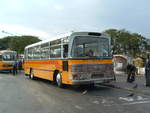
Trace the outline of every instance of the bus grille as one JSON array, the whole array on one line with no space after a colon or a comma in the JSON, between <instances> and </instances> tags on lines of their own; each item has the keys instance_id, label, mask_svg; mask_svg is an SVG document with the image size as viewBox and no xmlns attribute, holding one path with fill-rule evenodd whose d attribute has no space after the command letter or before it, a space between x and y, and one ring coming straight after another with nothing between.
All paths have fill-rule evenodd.
<instances>
[{"instance_id":1,"label":"bus grille","mask_svg":"<svg viewBox=\"0 0 150 113\"><path fill-rule=\"evenodd\" d=\"M92 73L98 72L105 73L109 73L113 72L113 64L73 64L72 67L72 72L90 72L88 73L94 72ZM93 75L96 76L98 75Z\"/></svg>"}]
</instances>

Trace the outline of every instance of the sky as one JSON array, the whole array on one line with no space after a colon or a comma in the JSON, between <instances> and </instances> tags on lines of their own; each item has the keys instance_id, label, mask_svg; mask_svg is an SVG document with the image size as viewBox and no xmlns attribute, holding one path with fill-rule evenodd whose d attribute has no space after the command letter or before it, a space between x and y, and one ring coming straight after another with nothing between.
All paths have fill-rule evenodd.
<instances>
[{"instance_id":1,"label":"sky","mask_svg":"<svg viewBox=\"0 0 150 113\"><path fill-rule=\"evenodd\" d=\"M150 0L0 0L0 38L5 36L16 35L29 35L36 36L43 40L48 39L55 36L67 33L73 31L90 31L101 32L107 29L113 28L118 29L125 29L131 32L135 32L139 33L148 38L150 38L150 10L149 3L150 5Z\"/></svg>"}]
</instances>

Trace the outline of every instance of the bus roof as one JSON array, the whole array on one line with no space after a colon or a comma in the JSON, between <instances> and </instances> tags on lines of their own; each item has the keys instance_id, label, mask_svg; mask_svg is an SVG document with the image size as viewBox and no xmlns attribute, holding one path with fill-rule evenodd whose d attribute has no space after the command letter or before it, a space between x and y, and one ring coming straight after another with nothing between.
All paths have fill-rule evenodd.
<instances>
[{"instance_id":1,"label":"bus roof","mask_svg":"<svg viewBox=\"0 0 150 113\"><path fill-rule=\"evenodd\" d=\"M2 50L1 49L0 54L9 53L16 53L16 51L8 50Z\"/></svg>"},{"instance_id":2,"label":"bus roof","mask_svg":"<svg viewBox=\"0 0 150 113\"><path fill-rule=\"evenodd\" d=\"M25 49L39 45L43 44L44 43L48 42L59 39L65 37L69 36L73 33L69 32L71 33L64 34L56 37L53 37L49 39L45 40L32 44L25 47Z\"/></svg>"},{"instance_id":3,"label":"bus roof","mask_svg":"<svg viewBox=\"0 0 150 113\"><path fill-rule=\"evenodd\" d=\"M71 32L66 34L65 34L57 36L58 37L53 37L49 39L45 40L32 44L25 47L25 49L36 46L49 42L55 40L59 39L73 35L82 35L80 36L86 35L87 36L88 35L100 34L100 36L110 36L104 33L94 32ZM97 36L99 35L95 35Z\"/></svg>"}]
</instances>

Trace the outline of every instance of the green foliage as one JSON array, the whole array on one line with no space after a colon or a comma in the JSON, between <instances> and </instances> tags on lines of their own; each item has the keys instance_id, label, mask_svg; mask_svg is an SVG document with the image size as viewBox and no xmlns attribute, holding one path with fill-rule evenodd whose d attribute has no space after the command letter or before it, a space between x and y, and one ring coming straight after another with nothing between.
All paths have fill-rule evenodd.
<instances>
[{"instance_id":1,"label":"green foliage","mask_svg":"<svg viewBox=\"0 0 150 113\"><path fill-rule=\"evenodd\" d=\"M11 37L7 37L0 39L0 50L4 50L9 48L9 42L10 44Z\"/></svg>"},{"instance_id":2,"label":"green foliage","mask_svg":"<svg viewBox=\"0 0 150 113\"><path fill-rule=\"evenodd\" d=\"M146 39L145 46L146 49L149 53L150 51L150 39Z\"/></svg>"},{"instance_id":3,"label":"green foliage","mask_svg":"<svg viewBox=\"0 0 150 113\"><path fill-rule=\"evenodd\" d=\"M147 42L145 37L144 37L141 35L137 33L131 33L128 31L124 29L119 30L115 29L109 29L105 31L104 32L109 34L112 38L113 50L114 54L127 54L134 57L143 55L147 50L150 46Z\"/></svg>"},{"instance_id":4,"label":"green foliage","mask_svg":"<svg viewBox=\"0 0 150 113\"><path fill-rule=\"evenodd\" d=\"M24 50L25 46L35 43L39 41L40 41L40 39L36 37L32 36L8 36L10 37L6 37L2 39L0 39L0 49L8 49L8 48L12 50L17 51L17 53L20 53L18 54L23 53L24 53Z\"/></svg>"}]
</instances>

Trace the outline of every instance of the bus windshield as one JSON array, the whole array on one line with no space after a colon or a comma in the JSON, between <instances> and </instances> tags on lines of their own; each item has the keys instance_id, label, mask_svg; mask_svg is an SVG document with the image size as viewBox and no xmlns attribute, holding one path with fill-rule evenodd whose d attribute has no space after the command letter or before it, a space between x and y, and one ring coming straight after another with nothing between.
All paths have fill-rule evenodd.
<instances>
[{"instance_id":1,"label":"bus windshield","mask_svg":"<svg viewBox=\"0 0 150 113\"><path fill-rule=\"evenodd\" d=\"M74 57L109 57L110 55L109 43L109 39L108 38L100 37L83 36L82 36L78 36L77 38L76 36L73 42L73 44L71 56Z\"/></svg>"},{"instance_id":2,"label":"bus windshield","mask_svg":"<svg viewBox=\"0 0 150 113\"><path fill-rule=\"evenodd\" d=\"M4 61L14 61L16 59L16 55L12 54L5 54L5 56L4 54L2 58L3 60Z\"/></svg>"}]
</instances>

